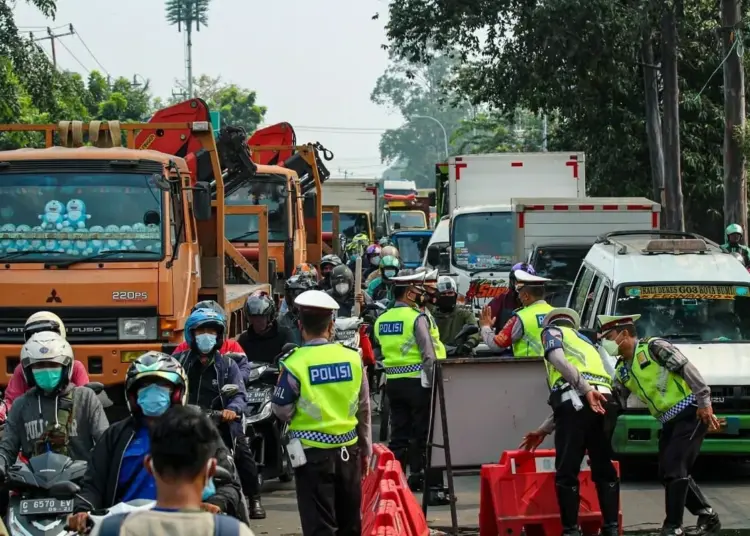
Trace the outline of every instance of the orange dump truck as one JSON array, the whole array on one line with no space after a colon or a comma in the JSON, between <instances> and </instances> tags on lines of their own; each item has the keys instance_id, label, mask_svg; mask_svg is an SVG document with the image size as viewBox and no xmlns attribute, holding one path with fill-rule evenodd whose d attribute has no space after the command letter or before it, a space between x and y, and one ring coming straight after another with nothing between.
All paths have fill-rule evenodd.
<instances>
[{"instance_id":1,"label":"orange dump truck","mask_svg":"<svg viewBox=\"0 0 750 536\"><path fill-rule=\"evenodd\" d=\"M41 132L48 148L0 151L0 366L0 384L6 385L18 362L25 320L33 312L50 309L62 318L77 359L84 363L93 382L98 380L110 388L122 383L129 363L147 350L171 351L183 338L182 329L193 305L204 298L218 301L227 310L230 336L238 333L244 325L242 314L245 299L256 290L270 291L267 282L224 237L224 187L210 123L130 124L71 123L56 125L0 125L0 132L17 131ZM146 128L164 130L190 129L210 156L213 182L193 181L184 159L159 152L133 149L136 132ZM122 389L107 389L115 402L123 401ZM98 145L81 147L90 129L89 144ZM259 214L266 227L265 214Z\"/></svg>"}]
</instances>

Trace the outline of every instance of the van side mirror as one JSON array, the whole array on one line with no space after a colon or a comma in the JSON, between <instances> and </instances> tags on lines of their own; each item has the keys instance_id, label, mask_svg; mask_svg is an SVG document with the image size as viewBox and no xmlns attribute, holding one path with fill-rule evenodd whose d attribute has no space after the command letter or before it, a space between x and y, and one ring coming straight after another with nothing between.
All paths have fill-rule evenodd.
<instances>
[{"instance_id":1,"label":"van side mirror","mask_svg":"<svg viewBox=\"0 0 750 536\"><path fill-rule=\"evenodd\" d=\"M203 182L199 182L192 188L193 200L193 211L196 221L208 221L212 219L211 196L208 184Z\"/></svg>"},{"instance_id":2,"label":"van side mirror","mask_svg":"<svg viewBox=\"0 0 750 536\"><path fill-rule=\"evenodd\" d=\"M440 264L441 257L441 253L440 248L436 245L432 245L428 247L427 254L427 263L434 268L437 268Z\"/></svg>"}]
</instances>

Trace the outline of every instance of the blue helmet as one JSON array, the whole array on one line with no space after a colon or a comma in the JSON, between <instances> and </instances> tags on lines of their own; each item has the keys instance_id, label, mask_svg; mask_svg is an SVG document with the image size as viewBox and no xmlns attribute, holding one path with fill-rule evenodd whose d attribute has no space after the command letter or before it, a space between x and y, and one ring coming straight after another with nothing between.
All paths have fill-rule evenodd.
<instances>
[{"instance_id":1,"label":"blue helmet","mask_svg":"<svg viewBox=\"0 0 750 536\"><path fill-rule=\"evenodd\" d=\"M184 330L184 336L187 343L193 351L198 351L193 333L194 330L200 327L206 327L210 326L216 328L218 332L217 337L217 343L214 350L220 348L223 344L226 331L226 320L224 316L211 309L197 309L190 314L185 323Z\"/></svg>"}]
</instances>

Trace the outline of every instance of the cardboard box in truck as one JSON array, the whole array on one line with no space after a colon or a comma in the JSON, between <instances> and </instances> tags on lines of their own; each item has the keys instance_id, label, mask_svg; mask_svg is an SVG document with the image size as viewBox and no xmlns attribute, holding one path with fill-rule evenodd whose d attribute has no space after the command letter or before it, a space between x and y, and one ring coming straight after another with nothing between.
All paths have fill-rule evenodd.
<instances>
[{"instance_id":1,"label":"cardboard box in truck","mask_svg":"<svg viewBox=\"0 0 750 536\"><path fill-rule=\"evenodd\" d=\"M548 197L586 197L585 170L585 154L581 152L541 152L539 153L506 153L458 156L449 158L449 204L451 214L456 208L492 204L508 204L512 198L531 196L542 193Z\"/></svg>"},{"instance_id":2,"label":"cardboard box in truck","mask_svg":"<svg viewBox=\"0 0 750 536\"><path fill-rule=\"evenodd\" d=\"M549 246L562 243L573 244L594 243L597 237L612 231L625 230L651 230L660 228L660 205L645 198L514 198L511 203L515 213L516 233L514 242L516 259L526 259L535 246L544 245Z\"/></svg>"}]
</instances>

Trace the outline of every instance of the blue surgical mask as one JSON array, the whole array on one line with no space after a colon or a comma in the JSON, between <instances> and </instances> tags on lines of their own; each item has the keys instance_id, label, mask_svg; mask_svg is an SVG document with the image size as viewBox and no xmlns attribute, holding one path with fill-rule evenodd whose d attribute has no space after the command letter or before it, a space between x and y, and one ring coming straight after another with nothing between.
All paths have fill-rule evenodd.
<instances>
[{"instance_id":1,"label":"blue surgical mask","mask_svg":"<svg viewBox=\"0 0 750 536\"><path fill-rule=\"evenodd\" d=\"M165 413L171 405L171 389L156 384L152 384L141 388L138 392L137 403L145 415L149 417L156 417Z\"/></svg>"},{"instance_id":2,"label":"blue surgical mask","mask_svg":"<svg viewBox=\"0 0 750 536\"><path fill-rule=\"evenodd\" d=\"M207 482L204 488L202 495L202 500L204 501L216 494L216 490L213 478L210 478Z\"/></svg>"},{"instance_id":3,"label":"blue surgical mask","mask_svg":"<svg viewBox=\"0 0 750 536\"><path fill-rule=\"evenodd\" d=\"M213 334L205 333L196 336L195 338L198 349L202 354L207 354L213 350L216 345L217 341L217 336Z\"/></svg>"},{"instance_id":4,"label":"blue surgical mask","mask_svg":"<svg viewBox=\"0 0 750 536\"><path fill-rule=\"evenodd\" d=\"M62 375L62 368L60 367L55 368L33 369L32 372L36 385L44 391L53 391L60 383Z\"/></svg>"}]
</instances>

